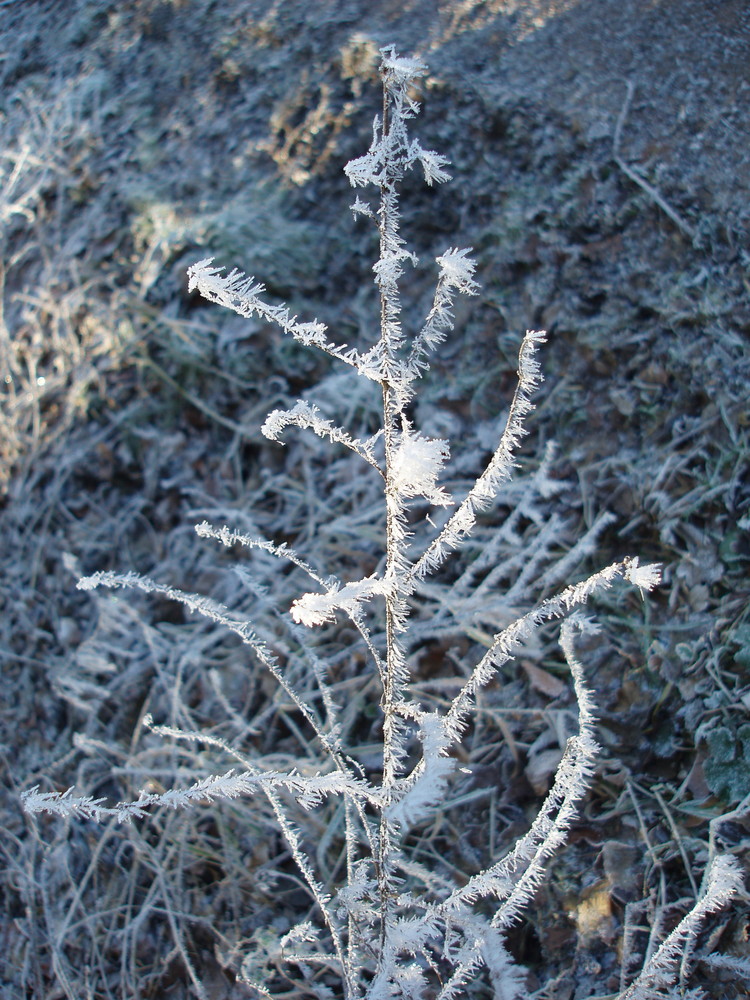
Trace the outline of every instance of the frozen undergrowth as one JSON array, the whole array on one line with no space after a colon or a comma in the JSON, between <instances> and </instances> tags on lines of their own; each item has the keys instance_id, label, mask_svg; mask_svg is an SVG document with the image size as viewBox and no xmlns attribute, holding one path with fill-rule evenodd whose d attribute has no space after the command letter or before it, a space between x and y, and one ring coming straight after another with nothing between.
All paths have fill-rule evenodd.
<instances>
[{"instance_id":1,"label":"frozen undergrowth","mask_svg":"<svg viewBox=\"0 0 750 1000\"><path fill-rule=\"evenodd\" d=\"M110 806L98 795L29 791L23 796L26 810L112 823L142 817L155 806L191 807L198 802L265 797L254 823L280 829L316 914L280 934L257 935L237 966L238 976L268 995L278 990L278 962L294 968L301 987L320 996L463 996L483 969L497 998L526 995L524 971L507 950L505 936L533 895L581 808L596 756L594 701L574 649L577 636L596 629L578 610L592 594L622 579L646 591L658 582L658 569L627 558L574 585L562 586L572 566L591 550L609 517L603 515L570 554L557 559L560 525L545 503L561 486L549 476L548 461L510 493L503 526L492 530L477 523L508 483L540 373L536 353L545 336L531 330L520 345L518 386L491 458L480 476L454 501L442 480L449 467L449 442L421 433L409 419L416 388L430 356L452 328L454 298L477 291L469 251L450 249L437 259L440 278L422 329L408 341L402 329L399 284L405 266L417 263L399 235L398 183L408 168L419 163L428 183L447 181L446 160L409 137L406 124L418 111L409 91L422 66L383 50L384 107L369 152L346 167L352 184L380 188L377 210L357 198L353 210L376 222L381 254L374 268L381 304L380 337L365 350L336 345L319 322L305 323L262 298L263 287L233 270L228 276L205 260L191 268L191 283L207 298L247 316L258 316L352 369L365 389L352 399L346 428L308 402L270 413L263 430L273 440L295 425L350 453L327 472L328 495L322 495L314 461L297 480L280 471L264 488L259 518L296 547L258 537L253 523L217 528L202 520L198 534L254 553L250 571L240 564L236 583L210 599L134 574L98 573L79 582L82 589L132 587L175 601L234 632L279 685L273 709L258 710L256 692L239 705L219 672L209 673L213 708L220 705L226 720L194 728L195 704L188 711L179 691L185 675L201 672L203 653L216 641L212 630L197 630L165 685L174 687L174 704L167 724L156 724L145 710L138 723L173 741L171 773L181 778L174 789L163 790L164 771L148 762L155 745L125 753L117 772L148 776L137 798ZM548 794L532 826L507 853L458 880L419 861L411 837L440 811L459 777L457 762L481 694L543 626L561 617L560 646L572 675L578 710ZM619 994L624 998L683 995L696 938L704 917L726 903L741 885L740 873L732 857L715 857L697 903ZM475 663L461 662L462 677L443 705L424 707L412 688L420 652L431 642L462 634L484 638L486 650ZM256 740L270 712L298 738L300 752L290 756ZM299 811L319 810L325 831L339 843L340 859L331 867L313 845L321 823ZM174 906L170 911L174 940L199 995L208 996L184 945ZM361 746L362 714L379 699L382 727L373 728L378 743ZM162 852L150 855L163 896L170 862L168 841L161 838ZM92 644L91 687L68 690L83 703L96 695L96 644ZM126 649L130 613L110 603ZM348 693L365 668L367 680L353 700ZM331 576L330 555L339 556L340 576ZM314 589L300 594L299 576L312 580ZM278 491L282 508L266 507ZM217 754L232 766L216 769ZM347 618L348 633L334 626ZM307 559L296 553L308 542ZM352 458L363 471L352 475Z\"/></svg>"}]
</instances>

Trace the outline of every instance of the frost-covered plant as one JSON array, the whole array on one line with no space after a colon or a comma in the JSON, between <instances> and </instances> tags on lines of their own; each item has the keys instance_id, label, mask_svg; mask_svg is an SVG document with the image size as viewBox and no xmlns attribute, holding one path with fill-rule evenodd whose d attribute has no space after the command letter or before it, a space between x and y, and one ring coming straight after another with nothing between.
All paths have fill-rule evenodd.
<instances>
[{"instance_id":1,"label":"frost-covered plant","mask_svg":"<svg viewBox=\"0 0 750 1000\"><path fill-rule=\"evenodd\" d=\"M447 160L410 137L406 126L419 110L409 91L424 66L389 49L382 50L383 112L374 122L371 149L344 168L353 186L379 189L377 208L357 197L352 210L377 226L381 251L373 269L380 299L380 333L366 350L335 344L322 322L300 322L286 307L267 303L262 285L235 270L227 275L208 258L189 268L190 288L241 315L261 317L301 343L323 352L377 387L382 398L382 426L370 436L356 436L306 401L269 414L262 431L273 441L293 425L356 454L380 484L385 514L379 565L362 578L346 579L322 572L286 544L203 522L195 530L229 547L242 546L296 568L313 583L290 603L284 639L265 622L233 614L221 603L133 574L97 573L80 581L79 588L130 587L176 600L235 633L273 677L317 742L320 767L274 768L215 734L147 723L156 732L229 755L236 766L172 791L143 791L136 800L109 806L93 796L28 791L23 797L26 811L124 821L142 817L154 806L186 808L199 801L265 795L317 909L317 918L302 921L267 949L270 955L305 970L322 967L327 972L307 987L318 995L373 999L438 997L442 1000L464 995L484 967L498 999L527 996L524 971L507 951L506 934L528 905L579 811L597 756L594 701L575 651L576 636L597 630L579 611L592 595L621 579L645 591L658 584L658 568L628 557L520 613L514 611L535 586L559 584L571 560L544 569L545 540L516 564L517 580L504 594L508 625L493 635L444 708L425 709L412 691L414 652L425 642L478 621L485 630L493 616L484 614L501 579L494 569L501 543L534 508L522 504L449 583L429 589L438 572L476 537L478 517L509 482L533 394L541 379L536 354L545 334L527 331L520 348L517 385L502 432L483 471L457 502L441 482L450 458L448 441L421 433L407 414L431 355L453 327L456 296L476 293L475 266L467 249L449 249L437 259L439 274L431 308L416 335L403 330L399 286L405 267L418 263L399 233L399 184L407 170L419 165L428 184L448 181ZM569 738L548 793L530 828L507 853L458 883L418 862L410 852L407 835L439 810L457 770L456 755L482 691L540 627L561 618L559 643L571 673L578 709L577 731ZM381 686L382 750L378 767L366 767L354 757L344 708L333 696L331 669L304 630L324 631L339 619L347 619ZM733 858L714 859L703 895L621 995L621 1000L678 995L703 918L723 905L740 887L740 875ZM346 859L338 881L324 885L308 840L291 816L293 803L311 811L335 796L343 802ZM261 607L268 596L246 570L239 574ZM605 515L576 549L577 556L592 547ZM537 494L551 492L544 462L537 476ZM270 982L257 982L257 990L269 996ZM336 994L328 986L336 976L341 985ZM242 968L250 979L252 961Z\"/></svg>"}]
</instances>

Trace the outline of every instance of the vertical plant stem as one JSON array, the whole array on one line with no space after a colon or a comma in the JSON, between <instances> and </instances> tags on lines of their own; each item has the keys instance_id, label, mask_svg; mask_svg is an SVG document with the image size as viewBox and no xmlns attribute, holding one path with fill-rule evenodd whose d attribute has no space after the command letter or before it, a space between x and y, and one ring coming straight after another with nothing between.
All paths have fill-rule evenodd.
<instances>
[{"instance_id":1,"label":"vertical plant stem","mask_svg":"<svg viewBox=\"0 0 750 1000\"><path fill-rule=\"evenodd\" d=\"M387 930L391 919L393 891L392 881L391 834L387 819L387 810L396 776L396 758L394 746L396 740L395 679L397 664L395 597L391 591L385 596L385 616L386 656L383 683L382 709L383 713L383 773L382 782L383 802L379 827L379 856L377 870L380 900L380 935L379 966L384 961ZM386 558L385 579L391 584L395 581L398 549L397 509L398 502L393 484L393 462L396 445L395 408L390 380L394 363L391 325L398 312L397 289L395 279L381 273L379 283L381 325L380 338L384 373L382 385L385 465L386 537ZM389 229L397 225L394 170L391 147L387 140L389 133L389 93L387 83L387 69L383 72L382 140L387 154L380 191L379 224L380 262L389 252Z\"/></svg>"}]
</instances>

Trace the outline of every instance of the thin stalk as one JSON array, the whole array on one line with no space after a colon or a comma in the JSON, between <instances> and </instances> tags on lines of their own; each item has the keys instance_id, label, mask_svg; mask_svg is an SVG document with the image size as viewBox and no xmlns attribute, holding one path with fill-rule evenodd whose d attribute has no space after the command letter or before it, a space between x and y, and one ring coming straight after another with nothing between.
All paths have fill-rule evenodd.
<instances>
[{"instance_id":1,"label":"thin stalk","mask_svg":"<svg viewBox=\"0 0 750 1000\"><path fill-rule=\"evenodd\" d=\"M387 808L396 778L396 760L397 720L395 711L397 658L396 595L388 592L385 598L385 615L386 659L383 680L382 710L383 714L383 766L382 789L383 802L380 816L377 872L380 900L380 942L379 963L381 967L385 954L387 930L392 918L394 891L391 834L387 820ZM394 455L397 446L395 422L397 415L390 379L395 359L390 334L392 321L398 314L398 290L394 279L382 275L379 285L381 326L380 343L384 371L382 383L385 477L386 525L386 580L395 582L398 559L398 502L393 480ZM393 164L387 161L380 189L379 230L380 260L384 259L388 251L388 231L397 222L394 192ZM383 87L382 136L389 161L391 152L386 143L389 132L389 89L384 75Z\"/></svg>"}]
</instances>

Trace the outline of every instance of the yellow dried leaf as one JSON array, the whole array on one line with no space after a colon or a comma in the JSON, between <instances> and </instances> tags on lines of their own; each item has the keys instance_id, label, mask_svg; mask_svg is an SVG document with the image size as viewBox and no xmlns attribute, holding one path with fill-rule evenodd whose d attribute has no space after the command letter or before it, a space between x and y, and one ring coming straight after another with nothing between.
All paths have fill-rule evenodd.
<instances>
[{"instance_id":1,"label":"yellow dried leaf","mask_svg":"<svg viewBox=\"0 0 750 1000\"><path fill-rule=\"evenodd\" d=\"M584 890L574 912L581 947L587 947L598 940L611 941L614 935L614 925L613 921L609 880L603 880Z\"/></svg>"}]
</instances>

